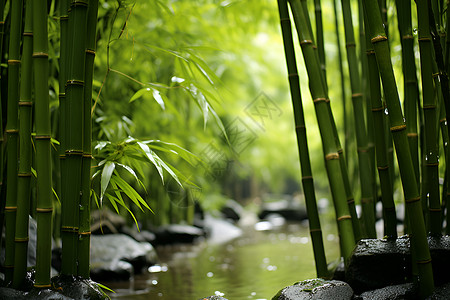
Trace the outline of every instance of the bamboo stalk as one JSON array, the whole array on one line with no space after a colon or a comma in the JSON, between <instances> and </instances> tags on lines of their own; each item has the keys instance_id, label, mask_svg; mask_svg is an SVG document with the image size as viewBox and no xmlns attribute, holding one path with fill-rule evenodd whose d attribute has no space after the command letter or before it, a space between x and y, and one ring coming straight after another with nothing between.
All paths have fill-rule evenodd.
<instances>
[{"instance_id":1,"label":"bamboo stalk","mask_svg":"<svg viewBox=\"0 0 450 300\"><path fill-rule=\"evenodd\" d=\"M0 104L0 200L0 242L3 236L3 231L5 216L5 209L6 199L1 195L4 195L5 188L3 184L4 156L4 136L3 125L2 108ZM4 20L4 12L5 4L6 0L0 0L0 59L0 63L2 63L2 60L5 56L3 52L4 50L3 44L5 23ZM2 74L3 72L2 67L0 64L0 82L2 79ZM0 98L2 98L1 95L1 84L0 87ZM4 99L1 99L0 103L4 103Z\"/></svg>"},{"instance_id":2,"label":"bamboo stalk","mask_svg":"<svg viewBox=\"0 0 450 300\"><path fill-rule=\"evenodd\" d=\"M28 234L28 228L30 208L30 196L31 164L32 158L31 137L32 121L31 117L32 105L32 97L31 93L32 87L32 53L33 49L32 24L32 1L28 0L26 2L25 22L23 36L23 42L22 63L20 89L19 114L19 163L18 176L17 209L15 239L15 256L13 280L13 287L17 289L23 285L26 275L27 266Z\"/></svg>"},{"instance_id":3,"label":"bamboo stalk","mask_svg":"<svg viewBox=\"0 0 450 300\"><path fill-rule=\"evenodd\" d=\"M350 9L350 0L341 0L344 21L346 45L349 71L351 84L353 109L354 115L356 137L361 189L361 200L363 211L365 230L365 234L370 238L376 238L374 202L373 197L372 174L370 166L370 160L368 147L366 127L364 117L363 96L361 88L360 77L356 53L356 44L354 36L351 7Z\"/></svg>"},{"instance_id":4,"label":"bamboo stalk","mask_svg":"<svg viewBox=\"0 0 450 300\"><path fill-rule=\"evenodd\" d=\"M347 198L343 180L340 160L341 158L338 152L340 147L337 143L333 121L328 104L328 96L323 81L319 62L316 56L306 17L307 11L303 11L303 7L298 1L290 0L290 4L297 30L310 83L310 91L315 105L316 115L323 145L324 157L333 200L335 205L336 216L340 238L341 253L345 261L349 258L355 244L354 236L351 218L348 206L346 202Z\"/></svg>"},{"instance_id":5,"label":"bamboo stalk","mask_svg":"<svg viewBox=\"0 0 450 300\"><path fill-rule=\"evenodd\" d=\"M69 123L66 123L65 135L66 146L64 147L65 151L65 166L67 170L67 178L62 180L67 182L66 198L62 203L62 264L61 273L65 275L77 275L77 255L79 227L79 212L81 185L81 180L83 149L83 121L85 61L86 57L85 51L86 43L86 31L88 2L81 0L72 1L69 14L68 35L70 38L68 44L69 51L67 80L66 87L66 119Z\"/></svg>"},{"instance_id":6,"label":"bamboo stalk","mask_svg":"<svg viewBox=\"0 0 450 300\"><path fill-rule=\"evenodd\" d=\"M48 51L47 8L45 0L37 0L33 2L33 47L35 98L35 132L36 158L37 186L39 187L37 191L37 206L36 210L37 222L37 242L36 265L36 277L34 286L38 288L50 288L51 251L52 215L53 208L52 203L52 183L51 160L51 146L50 142L51 136L49 105L48 82Z\"/></svg>"},{"instance_id":7,"label":"bamboo stalk","mask_svg":"<svg viewBox=\"0 0 450 300\"><path fill-rule=\"evenodd\" d=\"M374 49L367 34L366 37L366 46L368 65L368 71L370 87L371 113L372 111L375 130L376 158L377 166L379 177L382 198L385 234L389 238L397 238L397 231L396 227L397 223L395 207L393 196L393 192L392 181L390 177L386 141L383 133L385 132L384 120L385 116L384 111L384 106L381 100L381 90L378 66L376 60Z\"/></svg>"},{"instance_id":8,"label":"bamboo stalk","mask_svg":"<svg viewBox=\"0 0 450 300\"><path fill-rule=\"evenodd\" d=\"M373 44L386 98L386 102L388 107L390 124L395 146L397 157L405 198L406 206L410 219L411 230L414 237L412 243L417 255L417 262L419 273L419 286L420 296L424 298L431 294L434 289L434 284L430 252L428 247L427 236L420 201L419 191L416 182L416 178L409 148L406 131L406 126L404 122L390 56L388 39L384 31L382 20L376 0L368 0L363 2L368 23L366 27L369 29L372 44Z\"/></svg>"},{"instance_id":9,"label":"bamboo stalk","mask_svg":"<svg viewBox=\"0 0 450 300\"><path fill-rule=\"evenodd\" d=\"M89 278L90 272L89 266L90 258L90 174L92 154L91 151L92 127L91 113L93 73L93 69L95 54L96 30L98 7L98 0L90 0L87 15L87 24L85 74L85 89L84 93L83 122L83 150L82 173L82 193L80 209L80 226L79 230L80 234L78 249L78 275L84 278Z\"/></svg>"},{"instance_id":10,"label":"bamboo stalk","mask_svg":"<svg viewBox=\"0 0 450 300\"><path fill-rule=\"evenodd\" d=\"M291 95L293 105L298 146L302 178L302 184L304 191L309 222L311 239L313 247L317 277L328 278L328 271L322 235L315 194L314 184L312 174L307 140L306 129L303 111L298 71L297 69L292 34L291 21L289 17L288 5L286 0L278 0L278 5L286 58Z\"/></svg>"},{"instance_id":11,"label":"bamboo stalk","mask_svg":"<svg viewBox=\"0 0 450 300\"><path fill-rule=\"evenodd\" d=\"M321 69L323 74L323 78L325 79L325 84L327 83L326 78L326 58L325 54L323 26L322 15L321 0L314 0L315 13L316 33L318 52L320 64Z\"/></svg>"},{"instance_id":12,"label":"bamboo stalk","mask_svg":"<svg viewBox=\"0 0 450 300\"><path fill-rule=\"evenodd\" d=\"M5 213L5 222L6 232L5 241L6 245L5 252L5 281L10 282L13 276L15 247L14 246L17 200L18 161L18 112L19 90L20 54L21 31L23 2L19 0L11 2L11 23L8 62L8 96L6 132L7 136L7 183Z\"/></svg>"}]
</instances>

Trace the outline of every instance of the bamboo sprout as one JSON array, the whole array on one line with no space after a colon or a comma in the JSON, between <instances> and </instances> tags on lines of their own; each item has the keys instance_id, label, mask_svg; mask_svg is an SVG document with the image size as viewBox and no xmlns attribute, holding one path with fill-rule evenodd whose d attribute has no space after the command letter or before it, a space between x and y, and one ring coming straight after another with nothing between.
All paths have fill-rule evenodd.
<instances>
[{"instance_id":1,"label":"bamboo sprout","mask_svg":"<svg viewBox=\"0 0 450 300\"><path fill-rule=\"evenodd\" d=\"M32 53L33 49L32 26L32 1L28 0L26 2L25 22L23 36L23 42L22 63L20 89L19 114L19 164L17 202L16 230L15 235L15 257L13 283L13 287L17 289L22 285L25 279L27 264L28 229L30 206L30 190L32 150L31 145L31 137L32 121L31 117L32 103L31 91L32 83Z\"/></svg>"},{"instance_id":2,"label":"bamboo sprout","mask_svg":"<svg viewBox=\"0 0 450 300\"><path fill-rule=\"evenodd\" d=\"M404 122L390 56L388 40L384 30L378 4L375 0L368 0L363 2L364 8L368 23L366 27L370 33L370 37L375 51L384 90L386 97L386 101L389 112L390 129L393 136L397 157L405 198L406 206L410 219L410 225L413 236L412 243L416 253L419 276L419 288L420 296L424 298L431 294L434 289L434 285L433 274L431 266L431 259L423 215L421 209L420 198L406 133L406 126Z\"/></svg>"}]
</instances>

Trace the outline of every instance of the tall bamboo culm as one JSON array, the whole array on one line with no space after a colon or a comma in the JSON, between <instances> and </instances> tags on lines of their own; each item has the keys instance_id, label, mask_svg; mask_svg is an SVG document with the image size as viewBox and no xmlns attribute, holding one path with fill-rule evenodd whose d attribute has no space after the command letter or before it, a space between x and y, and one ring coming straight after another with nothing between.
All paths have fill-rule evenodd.
<instances>
[{"instance_id":1,"label":"tall bamboo culm","mask_svg":"<svg viewBox=\"0 0 450 300\"><path fill-rule=\"evenodd\" d=\"M17 201L18 162L18 115L20 62L20 47L22 32L22 16L23 4L22 0L16 1L11 1L11 7L10 11L11 17L11 21L8 62L8 96L6 132L7 136L7 184L5 214L5 224L6 230L5 235L5 281L9 283L12 279L14 270L14 247Z\"/></svg>"},{"instance_id":2,"label":"tall bamboo culm","mask_svg":"<svg viewBox=\"0 0 450 300\"><path fill-rule=\"evenodd\" d=\"M427 240L427 236L421 207L420 196L418 188L406 132L406 126L404 122L390 56L388 41L383 25L379 8L376 0L368 0L363 2L368 23L366 27L368 30L375 51L386 99L387 106L389 113L390 129L393 136L397 157L405 198L406 206L410 219L411 230L414 237L412 241L417 257L417 264L419 272L419 290L421 298L425 298L433 292L434 288L433 272L431 266L431 258Z\"/></svg>"},{"instance_id":3,"label":"tall bamboo culm","mask_svg":"<svg viewBox=\"0 0 450 300\"><path fill-rule=\"evenodd\" d=\"M338 227L340 238L341 253L345 261L349 258L355 244L352 222L347 203L347 195L345 190L340 161L339 148L335 135L335 127L332 123L334 118L330 115L330 110L327 102L329 101L326 89L323 83L322 73L318 59L315 51L306 16L307 11L303 11L303 7L299 1L293 0L289 1L296 26L310 83L310 90L314 104L323 146L324 157L329 181L335 208Z\"/></svg>"},{"instance_id":4,"label":"tall bamboo culm","mask_svg":"<svg viewBox=\"0 0 450 300\"><path fill-rule=\"evenodd\" d=\"M33 45L35 108L35 129L36 133L35 140L36 151L37 193L37 206L36 210L37 226L37 239L36 268L35 287L40 288L50 288L50 282L52 231L52 182L51 159L51 135L49 105L48 80L48 41L47 18L47 0L35 0L33 3Z\"/></svg>"},{"instance_id":5,"label":"tall bamboo culm","mask_svg":"<svg viewBox=\"0 0 450 300\"><path fill-rule=\"evenodd\" d=\"M4 191L5 188L3 184L4 180L3 176L4 162L4 136L3 125L2 108L0 104L0 164L0 199L1 197L0 206L0 224L3 224L0 227L0 237L4 236L3 235L3 228L5 213L4 211L5 207L5 199L3 199ZM6 0L0 0L0 62L2 63L5 56L3 52L4 50L3 44L5 23L4 20L4 12L5 4ZM0 82L2 79L2 75L3 73L2 66L0 66ZM0 87L0 96L1 94L1 85ZM3 103L3 98L0 102Z\"/></svg>"},{"instance_id":6,"label":"tall bamboo culm","mask_svg":"<svg viewBox=\"0 0 450 300\"><path fill-rule=\"evenodd\" d=\"M300 160L302 179L302 184L304 192L309 222L311 239L312 240L316 269L317 277L328 278L328 271L322 235L315 194L314 184L312 175L304 117L301 96L299 77L297 68L292 35L291 21L289 15L287 0L278 0L278 5L284 44L291 95L293 105L297 138Z\"/></svg>"},{"instance_id":7,"label":"tall bamboo culm","mask_svg":"<svg viewBox=\"0 0 450 300\"><path fill-rule=\"evenodd\" d=\"M28 235L28 228L30 209L30 191L31 169L32 154L31 141L32 119L31 120L32 104L32 60L33 44L32 21L32 0L26 0L25 5L25 22L23 36L22 62L20 88L19 115L19 162L18 177L17 208L15 241L15 266L13 280L13 287L17 289L22 285L25 279L27 266L27 254L29 236Z\"/></svg>"},{"instance_id":8,"label":"tall bamboo culm","mask_svg":"<svg viewBox=\"0 0 450 300\"><path fill-rule=\"evenodd\" d=\"M357 149L359 168L361 187L361 204L362 204L365 235L370 238L376 238L375 223L375 217L373 195L372 177L373 175L370 164L367 136L367 132L364 117L365 114L358 63L356 53L356 44L354 36L351 7L350 9L350 0L341 0L344 22L346 45L349 71L351 84L354 121L357 145Z\"/></svg>"},{"instance_id":9,"label":"tall bamboo culm","mask_svg":"<svg viewBox=\"0 0 450 300\"><path fill-rule=\"evenodd\" d=\"M83 149L83 122L85 61L87 12L88 6L88 1L72 1L69 12L68 35L69 38L66 50L71 49L66 52L69 56L67 61L68 67L66 91L65 132L66 135L64 139L66 144L62 146L65 151L65 159L64 164L67 169L66 178L61 180L66 182L66 197L62 201L62 226L61 230L62 244L62 264L61 273L65 275L77 275L77 257L79 226L79 213Z\"/></svg>"},{"instance_id":10,"label":"tall bamboo culm","mask_svg":"<svg viewBox=\"0 0 450 300\"><path fill-rule=\"evenodd\" d=\"M85 88L84 93L83 122L83 150L82 173L82 197L81 197L79 229L80 235L77 254L78 254L78 275L84 278L89 278L90 274L89 270L90 260L90 183L90 177L91 161L92 157L91 148L92 129L91 122L92 93L93 69L95 54L96 30L98 7L98 0L91 0L89 3L87 18L86 52L85 71Z\"/></svg>"}]
</instances>

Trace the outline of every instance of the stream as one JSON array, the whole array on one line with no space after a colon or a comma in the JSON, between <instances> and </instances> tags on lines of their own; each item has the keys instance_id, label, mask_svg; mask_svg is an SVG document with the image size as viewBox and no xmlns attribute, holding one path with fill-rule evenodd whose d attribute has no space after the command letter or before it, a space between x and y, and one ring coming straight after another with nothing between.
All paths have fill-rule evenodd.
<instances>
[{"instance_id":1,"label":"stream","mask_svg":"<svg viewBox=\"0 0 450 300\"><path fill-rule=\"evenodd\" d=\"M243 228L243 235L227 243L211 245L208 240L189 245L166 246L157 248L160 264L149 268L145 274L137 275L130 281L123 282L102 283L116 292L108 294L112 299L128 299L133 300L142 299L195 300L214 295L222 296L230 300L253 299L265 299L269 300L282 288L298 281L316 277L312 248L307 223L288 223L275 230L262 230L258 231L252 226ZM323 235L328 263L336 259L339 253L337 231L330 225L322 225Z\"/></svg>"}]
</instances>

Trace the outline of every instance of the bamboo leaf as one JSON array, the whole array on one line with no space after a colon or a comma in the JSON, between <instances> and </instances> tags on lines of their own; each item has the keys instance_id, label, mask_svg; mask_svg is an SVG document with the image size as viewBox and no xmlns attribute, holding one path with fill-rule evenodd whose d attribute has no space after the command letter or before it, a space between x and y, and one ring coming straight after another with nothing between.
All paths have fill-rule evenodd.
<instances>
[{"instance_id":1,"label":"bamboo leaf","mask_svg":"<svg viewBox=\"0 0 450 300\"><path fill-rule=\"evenodd\" d=\"M141 186L145 189L145 185L142 182L138 177L134 170L129 166L123 164L117 163L117 165L123 168L130 173Z\"/></svg>"},{"instance_id":2,"label":"bamboo leaf","mask_svg":"<svg viewBox=\"0 0 450 300\"><path fill-rule=\"evenodd\" d=\"M115 168L115 163L108 161L105 165L102 172L101 181L101 186L100 201L102 201L103 197L108 186L112 175Z\"/></svg>"},{"instance_id":3,"label":"bamboo leaf","mask_svg":"<svg viewBox=\"0 0 450 300\"><path fill-rule=\"evenodd\" d=\"M133 102L143 96L143 95L151 90L150 88L145 88L138 90L130 99L129 101L130 103Z\"/></svg>"},{"instance_id":4,"label":"bamboo leaf","mask_svg":"<svg viewBox=\"0 0 450 300\"><path fill-rule=\"evenodd\" d=\"M159 91L155 89L153 89L153 97L158 104L160 105L163 110L165 110L165 104L163 99Z\"/></svg>"},{"instance_id":5,"label":"bamboo leaf","mask_svg":"<svg viewBox=\"0 0 450 300\"><path fill-rule=\"evenodd\" d=\"M130 199L131 200L143 211L141 204L145 207L151 211L152 211L148 205L142 197L136 192L134 188L131 187L128 183L118 176L115 176L114 179L118 186Z\"/></svg>"},{"instance_id":6,"label":"bamboo leaf","mask_svg":"<svg viewBox=\"0 0 450 300\"><path fill-rule=\"evenodd\" d=\"M115 210L118 215L119 213L118 207L116 203L116 198L109 194L106 194L106 196Z\"/></svg>"},{"instance_id":7,"label":"bamboo leaf","mask_svg":"<svg viewBox=\"0 0 450 300\"><path fill-rule=\"evenodd\" d=\"M164 177L163 173L163 169L160 163L155 159L157 156L149 147L149 146L141 142L138 142L138 144L144 152L149 161L155 166L162 180L162 182Z\"/></svg>"}]
</instances>

